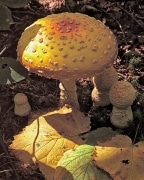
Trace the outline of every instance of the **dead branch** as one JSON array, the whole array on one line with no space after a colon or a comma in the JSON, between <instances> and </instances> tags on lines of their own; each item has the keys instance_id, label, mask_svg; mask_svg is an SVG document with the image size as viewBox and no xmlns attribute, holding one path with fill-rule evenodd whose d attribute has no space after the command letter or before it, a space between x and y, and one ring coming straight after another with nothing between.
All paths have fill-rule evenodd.
<instances>
[{"instance_id":1,"label":"dead branch","mask_svg":"<svg viewBox=\"0 0 144 180\"><path fill-rule=\"evenodd\" d=\"M117 5L121 10L123 10L124 12L127 13L128 15L131 16L132 19L144 30L144 24L142 22L140 23L134 16L133 14L127 11L127 10L122 7L117 3ZM141 24L142 23L142 24Z\"/></svg>"}]
</instances>

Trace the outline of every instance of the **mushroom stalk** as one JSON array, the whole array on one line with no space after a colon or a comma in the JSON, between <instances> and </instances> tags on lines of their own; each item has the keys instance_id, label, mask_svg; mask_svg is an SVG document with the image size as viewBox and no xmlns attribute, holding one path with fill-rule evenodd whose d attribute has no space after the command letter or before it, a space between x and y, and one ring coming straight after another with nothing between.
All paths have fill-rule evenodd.
<instances>
[{"instance_id":1,"label":"mushroom stalk","mask_svg":"<svg viewBox=\"0 0 144 180\"><path fill-rule=\"evenodd\" d=\"M110 67L101 73L97 74L96 73L92 80L94 85L94 88L91 95L92 97L93 105L96 106L105 106L109 104L110 104L109 93L111 87L114 83L118 81L118 75L116 71L113 66L110 66Z\"/></svg>"},{"instance_id":2,"label":"mushroom stalk","mask_svg":"<svg viewBox=\"0 0 144 180\"><path fill-rule=\"evenodd\" d=\"M123 109L115 107L113 107L110 119L112 124L116 127L121 128L125 128L129 126L129 124L133 122L133 115L132 111L131 106L128 107Z\"/></svg>"},{"instance_id":3,"label":"mushroom stalk","mask_svg":"<svg viewBox=\"0 0 144 180\"><path fill-rule=\"evenodd\" d=\"M60 105L67 104L74 107L75 108L79 109L79 105L77 97L75 80L73 79L62 79L61 83L59 84L60 92Z\"/></svg>"}]
</instances>

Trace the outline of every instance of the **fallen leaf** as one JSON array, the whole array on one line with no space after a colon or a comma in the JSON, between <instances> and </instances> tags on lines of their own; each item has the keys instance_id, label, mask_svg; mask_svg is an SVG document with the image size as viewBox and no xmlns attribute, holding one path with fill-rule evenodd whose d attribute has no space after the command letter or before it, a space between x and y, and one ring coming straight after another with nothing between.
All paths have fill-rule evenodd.
<instances>
[{"instance_id":1,"label":"fallen leaf","mask_svg":"<svg viewBox=\"0 0 144 180\"><path fill-rule=\"evenodd\" d=\"M0 22L1 26L0 24L0 30L10 30L10 26L13 22L12 15L11 17L11 12L9 8L5 6L0 3Z\"/></svg>"},{"instance_id":2,"label":"fallen leaf","mask_svg":"<svg viewBox=\"0 0 144 180\"><path fill-rule=\"evenodd\" d=\"M72 149L77 146L85 143L80 134L90 129L90 120L85 117L82 113L77 110L74 110L70 108L64 107L62 109L53 111L46 113L42 114L35 119L31 122L31 124L26 127L20 134L15 136L13 143L9 146L13 152L21 161L25 163L29 163L33 160L35 162L39 164L40 169L45 176L49 180L53 180L54 169L55 169L58 162L63 155L63 153L70 149ZM80 123L82 126L81 128Z\"/></svg>"},{"instance_id":3,"label":"fallen leaf","mask_svg":"<svg viewBox=\"0 0 144 180\"><path fill-rule=\"evenodd\" d=\"M98 145L98 142L101 141L106 141L110 139L111 139L111 137L115 136L119 133L117 131L113 131L110 127L101 127L103 128L99 128L95 130L89 132L86 136L86 143L90 145L94 145L94 146Z\"/></svg>"},{"instance_id":4,"label":"fallen leaf","mask_svg":"<svg viewBox=\"0 0 144 180\"><path fill-rule=\"evenodd\" d=\"M94 159L96 166L103 169L104 170L109 173L111 177L115 180L143 180L144 174L143 168L144 166L144 142L137 142L139 143L133 145L131 140L129 137L121 135L117 135L117 136L108 141L97 143L101 146L95 146L95 154Z\"/></svg>"},{"instance_id":5,"label":"fallen leaf","mask_svg":"<svg viewBox=\"0 0 144 180\"><path fill-rule=\"evenodd\" d=\"M66 152L65 152L63 156L58 163L55 173L54 180L111 180L110 176L105 172L101 170L96 167L93 161L93 155L95 148L94 146L88 145L85 144L85 145L78 146L77 148L69 150Z\"/></svg>"},{"instance_id":6,"label":"fallen leaf","mask_svg":"<svg viewBox=\"0 0 144 180\"><path fill-rule=\"evenodd\" d=\"M0 0L0 4L10 7L14 8L18 8L23 7L27 4L29 4L27 3L31 0Z\"/></svg>"},{"instance_id":7,"label":"fallen leaf","mask_svg":"<svg viewBox=\"0 0 144 180\"><path fill-rule=\"evenodd\" d=\"M20 62L15 59L14 59L10 57L0 57L0 84L10 84L16 82L18 82L26 78L28 74L28 71L22 66Z\"/></svg>"},{"instance_id":8,"label":"fallen leaf","mask_svg":"<svg viewBox=\"0 0 144 180\"><path fill-rule=\"evenodd\" d=\"M107 147L115 147L120 148L127 147L132 145L132 141L131 140L128 136L122 135L117 135L114 137L112 137L109 139L102 140L102 139L98 141L98 146Z\"/></svg>"}]
</instances>

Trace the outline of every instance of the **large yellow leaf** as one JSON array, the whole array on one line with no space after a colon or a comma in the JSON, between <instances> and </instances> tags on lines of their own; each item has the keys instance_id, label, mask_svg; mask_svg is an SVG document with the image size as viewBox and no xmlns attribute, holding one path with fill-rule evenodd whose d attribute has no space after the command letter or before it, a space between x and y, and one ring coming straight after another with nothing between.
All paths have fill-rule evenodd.
<instances>
[{"instance_id":1,"label":"large yellow leaf","mask_svg":"<svg viewBox=\"0 0 144 180\"><path fill-rule=\"evenodd\" d=\"M144 169L143 171L144 165L144 142L140 142L136 144L132 145L131 139L126 136L121 135L117 135L117 136L112 138L111 140L103 142L99 142L99 146L95 146L95 153L94 158L96 166L97 166L108 172L113 179L116 180L143 180L144 178Z\"/></svg>"},{"instance_id":2,"label":"large yellow leaf","mask_svg":"<svg viewBox=\"0 0 144 180\"><path fill-rule=\"evenodd\" d=\"M63 155L64 152L77 146L78 145L86 143L79 134L86 132L90 129L90 120L85 117L82 113L77 110L74 110L70 108L64 107L62 109L53 111L46 113L42 114L36 118L32 117L33 120L30 125L27 126L20 134L15 136L14 140L10 147L14 153L21 161L25 163L29 163L33 160L35 162L39 164L40 169L48 180L52 180L53 178L54 170L58 162Z\"/></svg>"}]
</instances>

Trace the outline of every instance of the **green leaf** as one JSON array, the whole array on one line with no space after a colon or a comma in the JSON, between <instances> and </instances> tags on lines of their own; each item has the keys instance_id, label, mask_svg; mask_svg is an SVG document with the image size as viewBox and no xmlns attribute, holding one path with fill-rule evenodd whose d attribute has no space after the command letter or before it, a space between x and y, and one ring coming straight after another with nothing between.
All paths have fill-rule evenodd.
<instances>
[{"instance_id":1,"label":"green leaf","mask_svg":"<svg viewBox=\"0 0 144 180\"><path fill-rule=\"evenodd\" d=\"M93 161L93 155L95 152L95 147L93 146L88 145L84 144L86 145L81 145L74 149L66 151L63 156L58 163L55 173L54 180L96 180L102 180L102 179L106 180L110 180L111 179L107 174L107 173L101 170L96 167Z\"/></svg>"},{"instance_id":2,"label":"green leaf","mask_svg":"<svg viewBox=\"0 0 144 180\"><path fill-rule=\"evenodd\" d=\"M9 30L10 29L10 25L13 21L12 17L11 16L11 11L5 6L0 4L0 30Z\"/></svg>"},{"instance_id":3,"label":"green leaf","mask_svg":"<svg viewBox=\"0 0 144 180\"><path fill-rule=\"evenodd\" d=\"M0 84L10 84L14 82L18 82L24 79L25 79L25 78L28 74L27 70L15 59L8 57L0 57Z\"/></svg>"},{"instance_id":4,"label":"green leaf","mask_svg":"<svg viewBox=\"0 0 144 180\"><path fill-rule=\"evenodd\" d=\"M0 4L13 8L18 8L23 7L27 4L29 4L27 3L31 0L0 0Z\"/></svg>"}]
</instances>

